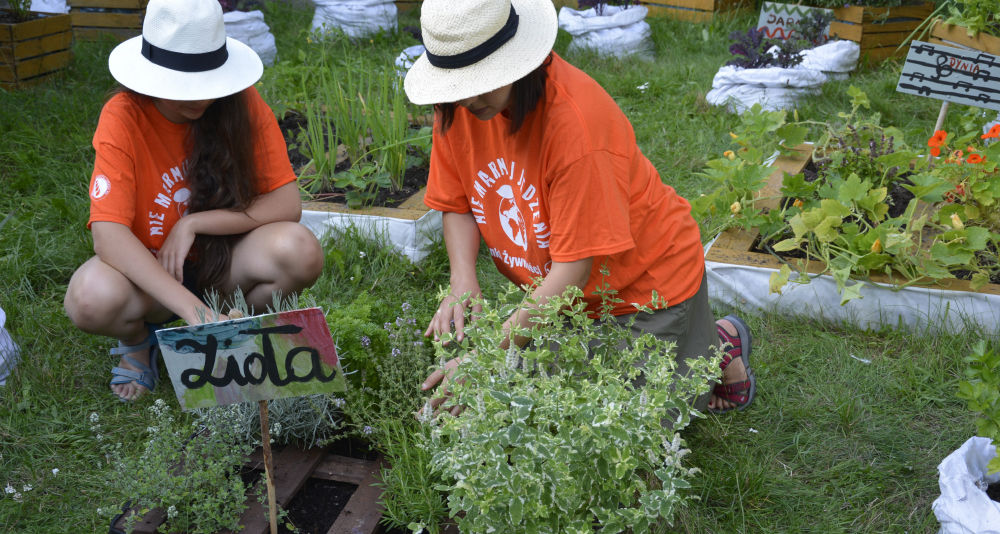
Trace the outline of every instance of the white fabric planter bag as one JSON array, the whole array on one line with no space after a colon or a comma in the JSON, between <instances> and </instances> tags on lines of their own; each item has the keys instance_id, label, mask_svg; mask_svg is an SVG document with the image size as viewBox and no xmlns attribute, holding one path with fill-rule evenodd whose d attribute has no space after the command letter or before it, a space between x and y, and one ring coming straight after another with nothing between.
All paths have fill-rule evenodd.
<instances>
[{"instance_id":1,"label":"white fabric planter bag","mask_svg":"<svg viewBox=\"0 0 1000 534\"><path fill-rule=\"evenodd\" d=\"M5 313L0 307L0 386L5 386L7 378L18 362L20 352L19 348L10 335L4 327L6 318Z\"/></svg>"},{"instance_id":2,"label":"white fabric planter bag","mask_svg":"<svg viewBox=\"0 0 1000 534\"><path fill-rule=\"evenodd\" d=\"M264 20L264 15L259 9L247 12L241 11L231 11L223 14L223 18L227 35L247 45L257 53L265 66L273 65L276 58L277 52L274 35L270 32L269 27Z\"/></svg>"},{"instance_id":3,"label":"white fabric planter bag","mask_svg":"<svg viewBox=\"0 0 1000 534\"><path fill-rule=\"evenodd\" d=\"M432 209L416 220L405 219L372 215L303 210L300 222L308 228L321 240L331 233L349 226L353 226L364 232L384 241L416 263L428 255L430 251L430 246L442 232L442 213Z\"/></svg>"},{"instance_id":4,"label":"white fabric planter bag","mask_svg":"<svg viewBox=\"0 0 1000 534\"><path fill-rule=\"evenodd\" d=\"M915 287L897 289L887 285L866 282L860 292L863 298L853 300L840 306L840 293L832 277L825 275L811 278L808 284L795 283L796 273L792 274L792 281L781 288L781 293L771 293L769 287L770 276L776 269L706 261L706 273L709 285L709 298L714 303L748 310L776 312L786 316L821 319L836 324L850 324L863 329L898 328L921 334L966 332L978 336L1000 336L1000 295L996 295ZM715 240L705 246L706 255Z\"/></svg>"},{"instance_id":5,"label":"white fabric planter bag","mask_svg":"<svg viewBox=\"0 0 1000 534\"><path fill-rule=\"evenodd\" d=\"M425 51L424 45L420 44L405 48L395 60L396 71L400 77L404 77L413 64Z\"/></svg>"},{"instance_id":6,"label":"white fabric planter bag","mask_svg":"<svg viewBox=\"0 0 1000 534\"><path fill-rule=\"evenodd\" d=\"M1000 474L986 475L986 465L996 454L996 448L989 438L972 437L959 448L947 456L938 466L940 495L932 504L932 509L941 526L939 534L1000 534L1000 504L989 497L981 484L989 485L1000 481Z\"/></svg>"},{"instance_id":7,"label":"white fabric planter bag","mask_svg":"<svg viewBox=\"0 0 1000 534\"><path fill-rule=\"evenodd\" d=\"M568 49L591 49L603 55L612 55L620 57L651 51L653 47L650 37L651 31L649 24L644 20L648 12L646 6L634 6L626 7L609 5L605 7L602 14L598 15L594 8L583 10L576 10L565 6L561 8L558 14L558 26L573 36Z\"/></svg>"},{"instance_id":8,"label":"white fabric planter bag","mask_svg":"<svg viewBox=\"0 0 1000 534\"><path fill-rule=\"evenodd\" d=\"M766 110L791 109L802 95L819 93L822 85L831 78L841 78L854 69L859 55L859 44L849 41L835 41L802 52L803 62L791 68L771 67L755 69L746 69L734 66L722 66L713 79L712 88L705 97L711 105L726 106L735 113L740 113L758 103Z\"/></svg>"},{"instance_id":9,"label":"white fabric planter bag","mask_svg":"<svg viewBox=\"0 0 1000 534\"><path fill-rule=\"evenodd\" d=\"M66 0L32 0L29 9L32 11L48 13L69 13L69 7Z\"/></svg>"},{"instance_id":10,"label":"white fabric planter bag","mask_svg":"<svg viewBox=\"0 0 1000 534\"><path fill-rule=\"evenodd\" d=\"M312 0L316 6L311 29L322 32L337 30L343 31L346 35L352 38L364 37L377 33L381 30L395 31L397 23L397 8L393 0Z\"/></svg>"}]
</instances>

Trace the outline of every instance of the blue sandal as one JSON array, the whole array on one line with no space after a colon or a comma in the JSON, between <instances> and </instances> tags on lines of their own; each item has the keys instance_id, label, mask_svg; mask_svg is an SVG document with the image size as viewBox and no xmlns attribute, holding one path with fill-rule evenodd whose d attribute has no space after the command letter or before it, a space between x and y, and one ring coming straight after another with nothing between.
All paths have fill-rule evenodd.
<instances>
[{"instance_id":1,"label":"blue sandal","mask_svg":"<svg viewBox=\"0 0 1000 534\"><path fill-rule=\"evenodd\" d=\"M159 380L158 365L159 348L157 342L154 325L148 325L149 331L147 338L138 344L129 346L119 341L118 347L111 349L109 354L120 357L133 366L139 371L116 366L111 371L113 376L109 385L119 385L134 382L145 387L150 392L154 390ZM144 364L127 355L149 348L149 365ZM129 403L129 399L119 396L119 400Z\"/></svg>"}]
</instances>

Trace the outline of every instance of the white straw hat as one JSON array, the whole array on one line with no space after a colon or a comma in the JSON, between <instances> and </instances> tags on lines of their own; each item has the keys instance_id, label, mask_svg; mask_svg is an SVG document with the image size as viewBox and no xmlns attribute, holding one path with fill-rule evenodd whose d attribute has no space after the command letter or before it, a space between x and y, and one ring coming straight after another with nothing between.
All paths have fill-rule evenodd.
<instances>
[{"instance_id":1,"label":"white straw hat","mask_svg":"<svg viewBox=\"0 0 1000 534\"><path fill-rule=\"evenodd\" d=\"M124 86L141 94L172 100L205 100L219 98L236 93L254 84L262 76L263 66L258 54L246 45L226 36L221 6L217 0L149 0L141 35L122 42L109 55L109 69L113 77Z\"/></svg>"},{"instance_id":2,"label":"white straw hat","mask_svg":"<svg viewBox=\"0 0 1000 534\"><path fill-rule=\"evenodd\" d=\"M421 33L426 52L410 67L404 82L405 93L413 103L422 105L453 102L486 93L519 80L541 65L552 49L558 29L556 12L551 0L425 0L421 7Z\"/></svg>"}]
</instances>

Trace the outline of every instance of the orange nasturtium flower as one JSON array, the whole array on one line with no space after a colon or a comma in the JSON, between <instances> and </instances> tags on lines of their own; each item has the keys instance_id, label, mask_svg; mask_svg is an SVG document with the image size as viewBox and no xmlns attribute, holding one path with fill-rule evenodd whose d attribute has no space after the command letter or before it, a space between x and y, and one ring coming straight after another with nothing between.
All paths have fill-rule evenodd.
<instances>
[{"instance_id":1,"label":"orange nasturtium flower","mask_svg":"<svg viewBox=\"0 0 1000 534\"><path fill-rule=\"evenodd\" d=\"M940 154L940 148L936 147L932 147L930 150L931 155L937 158Z\"/></svg>"},{"instance_id":2,"label":"orange nasturtium flower","mask_svg":"<svg viewBox=\"0 0 1000 534\"><path fill-rule=\"evenodd\" d=\"M1000 138L1000 124L994 124L990 130L986 133L981 136L982 139L993 138Z\"/></svg>"},{"instance_id":3,"label":"orange nasturtium flower","mask_svg":"<svg viewBox=\"0 0 1000 534\"><path fill-rule=\"evenodd\" d=\"M728 159L733 161L736 157L735 153L731 150L726 150L723 155Z\"/></svg>"},{"instance_id":4,"label":"orange nasturtium flower","mask_svg":"<svg viewBox=\"0 0 1000 534\"><path fill-rule=\"evenodd\" d=\"M947 132L943 130L937 130L934 134L928 141L928 147L939 147L943 145L945 141L947 136Z\"/></svg>"},{"instance_id":5,"label":"orange nasturtium flower","mask_svg":"<svg viewBox=\"0 0 1000 534\"><path fill-rule=\"evenodd\" d=\"M967 163L974 164L982 163L986 159L979 154L973 153L968 155L967 160L966 158Z\"/></svg>"},{"instance_id":6,"label":"orange nasturtium flower","mask_svg":"<svg viewBox=\"0 0 1000 534\"><path fill-rule=\"evenodd\" d=\"M793 202L793 206L798 208L802 208L804 204L804 202L800 199L795 199Z\"/></svg>"}]
</instances>

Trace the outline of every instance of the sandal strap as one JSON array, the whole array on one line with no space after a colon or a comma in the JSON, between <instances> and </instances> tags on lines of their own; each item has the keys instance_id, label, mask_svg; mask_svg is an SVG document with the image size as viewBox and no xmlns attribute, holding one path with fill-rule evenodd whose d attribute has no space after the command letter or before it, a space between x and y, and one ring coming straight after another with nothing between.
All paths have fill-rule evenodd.
<instances>
[{"instance_id":1,"label":"sandal strap","mask_svg":"<svg viewBox=\"0 0 1000 534\"><path fill-rule=\"evenodd\" d=\"M156 338L154 333L150 331L149 335L141 342L135 345L126 345L119 340L119 346L111 349L109 354L117 356L138 352L151 346L156 344Z\"/></svg>"},{"instance_id":2,"label":"sandal strap","mask_svg":"<svg viewBox=\"0 0 1000 534\"><path fill-rule=\"evenodd\" d=\"M723 357L720 363L720 369L725 370L734 358L740 358L742 353L742 344L738 334L735 336L730 335L723 327L717 324L717 331L719 336L723 342ZM727 344L729 347L725 348Z\"/></svg>"},{"instance_id":3,"label":"sandal strap","mask_svg":"<svg viewBox=\"0 0 1000 534\"><path fill-rule=\"evenodd\" d=\"M749 380L740 381L727 384L719 384L715 386L713 392L716 396L737 404L742 404L747 402L751 388L751 381Z\"/></svg>"}]
</instances>

